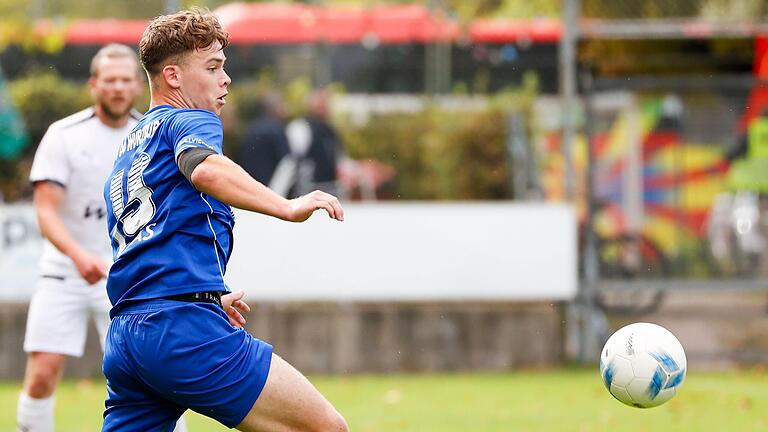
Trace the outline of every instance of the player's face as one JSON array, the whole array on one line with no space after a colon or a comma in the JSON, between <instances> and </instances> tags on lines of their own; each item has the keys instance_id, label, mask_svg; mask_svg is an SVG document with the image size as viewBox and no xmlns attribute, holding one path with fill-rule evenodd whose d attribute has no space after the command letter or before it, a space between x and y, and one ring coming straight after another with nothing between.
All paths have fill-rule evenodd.
<instances>
[{"instance_id":1,"label":"player's face","mask_svg":"<svg viewBox=\"0 0 768 432\"><path fill-rule=\"evenodd\" d=\"M90 79L91 94L97 107L104 115L113 120L121 120L127 117L141 91L141 83L138 73L138 63L130 57L117 57L113 58L105 57L98 62L96 75Z\"/></svg>"},{"instance_id":2,"label":"player's face","mask_svg":"<svg viewBox=\"0 0 768 432\"><path fill-rule=\"evenodd\" d=\"M180 76L181 90L188 105L192 108L205 109L220 115L222 109L226 102L225 98L228 93L227 87L232 81L223 68L226 58L221 48L221 44L217 42L207 48L195 51L187 55L185 60L180 66L181 72Z\"/></svg>"}]
</instances>

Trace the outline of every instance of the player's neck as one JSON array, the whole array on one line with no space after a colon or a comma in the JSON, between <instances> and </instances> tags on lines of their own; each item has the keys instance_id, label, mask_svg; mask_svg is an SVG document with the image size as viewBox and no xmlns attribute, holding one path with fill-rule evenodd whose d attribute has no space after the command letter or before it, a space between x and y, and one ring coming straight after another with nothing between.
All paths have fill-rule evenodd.
<instances>
[{"instance_id":1,"label":"player's neck","mask_svg":"<svg viewBox=\"0 0 768 432\"><path fill-rule=\"evenodd\" d=\"M95 114L98 119L105 125L109 127L118 129L124 127L127 123L130 116L130 112L128 112L124 115L118 116L114 116L110 115L104 111L98 104L95 108Z\"/></svg>"},{"instance_id":2,"label":"player's neck","mask_svg":"<svg viewBox=\"0 0 768 432\"><path fill-rule=\"evenodd\" d=\"M162 105L167 105L176 108L191 108L191 107L179 92L171 92L159 91L157 92L153 92L150 99L150 109Z\"/></svg>"}]
</instances>

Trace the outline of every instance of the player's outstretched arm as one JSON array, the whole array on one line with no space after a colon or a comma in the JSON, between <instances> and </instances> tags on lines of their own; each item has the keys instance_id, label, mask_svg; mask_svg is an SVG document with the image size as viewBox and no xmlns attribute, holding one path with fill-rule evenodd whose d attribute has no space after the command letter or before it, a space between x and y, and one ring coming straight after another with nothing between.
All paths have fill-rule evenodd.
<instances>
[{"instance_id":1,"label":"player's outstretched arm","mask_svg":"<svg viewBox=\"0 0 768 432\"><path fill-rule=\"evenodd\" d=\"M292 200L288 200L274 192L253 178L237 164L224 155L213 154L207 157L194 168L191 175L191 181L196 189L234 207L273 216L287 221L302 222L308 219L315 210L324 209L331 218L342 221L344 217L343 210L337 198L325 192L317 191Z\"/></svg>"}]
</instances>

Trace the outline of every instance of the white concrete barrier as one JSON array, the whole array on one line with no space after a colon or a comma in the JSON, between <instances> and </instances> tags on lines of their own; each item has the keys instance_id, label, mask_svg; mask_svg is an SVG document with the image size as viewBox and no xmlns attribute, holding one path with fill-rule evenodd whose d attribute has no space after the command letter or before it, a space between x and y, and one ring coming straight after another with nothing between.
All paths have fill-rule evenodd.
<instances>
[{"instance_id":1,"label":"white concrete barrier","mask_svg":"<svg viewBox=\"0 0 768 432\"><path fill-rule=\"evenodd\" d=\"M22 204L0 205L0 302L27 302L33 293L38 271L38 262L42 249L43 240L38 230L34 209L30 203L20 203Z\"/></svg>"},{"instance_id":2,"label":"white concrete barrier","mask_svg":"<svg viewBox=\"0 0 768 432\"><path fill-rule=\"evenodd\" d=\"M432 202L394 202L370 204L345 203L346 220L340 224L318 213L304 224L294 224L242 211L236 211L234 250L225 279L231 288L246 290L249 300L294 301L503 300L569 300L575 296L577 288L577 233L575 213L570 206L544 203ZM33 292L41 243L31 204L0 206L0 301L27 301Z\"/></svg>"},{"instance_id":3,"label":"white concrete barrier","mask_svg":"<svg viewBox=\"0 0 768 432\"><path fill-rule=\"evenodd\" d=\"M344 301L417 300L569 300L577 294L577 233L575 213L570 206L540 203L431 203L400 202L375 204L345 204L346 221L339 223L317 213L305 224L292 224L246 212L236 212L235 249L229 264L227 280L232 289L244 289L250 299L277 300L339 300Z\"/></svg>"}]
</instances>

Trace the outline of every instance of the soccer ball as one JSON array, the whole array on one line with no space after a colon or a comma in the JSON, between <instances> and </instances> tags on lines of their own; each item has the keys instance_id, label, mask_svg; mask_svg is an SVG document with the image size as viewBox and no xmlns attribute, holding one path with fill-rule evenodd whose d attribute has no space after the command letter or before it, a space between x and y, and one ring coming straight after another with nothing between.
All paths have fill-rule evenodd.
<instances>
[{"instance_id":1,"label":"soccer ball","mask_svg":"<svg viewBox=\"0 0 768 432\"><path fill-rule=\"evenodd\" d=\"M686 375L687 363L683 347L674 335L663 327L649 323L634 323L619 329L607 340L600 357L600 371L604 384L612 396L626 405L641 408L648 408L660 405L671 399L676 394Z\"/></svg>"}]
</instances>

